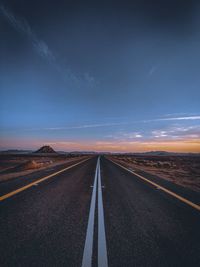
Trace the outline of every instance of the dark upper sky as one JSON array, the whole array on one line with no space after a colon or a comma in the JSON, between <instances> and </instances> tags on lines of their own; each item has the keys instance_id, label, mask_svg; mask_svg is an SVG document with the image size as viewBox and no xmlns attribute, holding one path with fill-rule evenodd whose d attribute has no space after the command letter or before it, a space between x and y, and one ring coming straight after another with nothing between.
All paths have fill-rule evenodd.
<instances>
[{"instance_id":1,"label":"dark upper sky","mask_svg":"<svg viewBox=\"0 0 200 267\"><path fill-rule=\"evenodd\" d=\"M0 30L1 34L0 47L0 107L0 123L2 142L1 147L6 148L11 146L20 147L34 147L44 142L54 143L56 147L76 148L79 142L79 147L91 149L120 150L127 150L131 145L139 150L154 148L155 143L161 148L173 149L170 143L190 141L191 150L194 150L191 141L199 150L200 110L199 106L200 92L200 6L199 1L170 0L106 1L47 1L7 0L0 2ZM162 147L166 142L168 147Z\"/></svg>"}]
</instances>

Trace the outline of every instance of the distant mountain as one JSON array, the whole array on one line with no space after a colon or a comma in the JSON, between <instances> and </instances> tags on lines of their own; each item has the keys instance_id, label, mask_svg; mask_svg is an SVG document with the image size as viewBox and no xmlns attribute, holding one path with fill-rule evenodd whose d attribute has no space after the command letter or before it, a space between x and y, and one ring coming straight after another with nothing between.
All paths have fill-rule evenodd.
<instances>
[{"instance_id":1,"label":"distant mountain","mask_svg":"<svg viewBox=\"0 0 200 267\"><path fill-rule=\"evenodd\" d=\"M8 150L0 151L0 153L11 154L19 154L30 153L33 151L31 150L26 150L14 149L10 149Z\"/></svg>"},{"instance_id":2,"label":"distant mountain","mask_svg":"<svg viewBox=\"0 0 200 267\"><path fill-rule=\"evenodd\" d=\"M116 155L122 155L139 156L195 156L199 157L200 155L200 153L188 153L190 152L186 153L176 152L158 151L150 151L146 152L137 152L133 153L135 152L129 153L113 153Z\"/></svg>"},{"instance_id":3,"label":"distant mountain","mask_svg":"<svg viewBox=\"0 0 200 267\"><path fill-rule=\"evenodd\" d=\"M71 151L68 153L73 154L98 154L98 152L92 151Z\"/></svg>"},{"instance_id":4,"label":"distant mountain","mask_svg":"<svg viewBox=\"0 0 200 267\"><path fill-rule=\"evenodd\" d=\"M198 153L187 153L175 152L159 151L152 151L143 153L145 155L160 156L199 156L200 154Z\"/></svg>"},{"instance_id":5,"label":"distant mountain","mask_svg":"<svg viewBox=\"0 0 200 267\"><path fill-rule=\"evenodd\" d=\"M41 148L34 152L35 153L42 153L46 154L53 153L58 153L56 152L55 152L53 148L49 146L45 145L47 146L42 146Z\"/></svg>"},{"instance_id":6,"label":"distant mountain","mask_svg":"<svg viewBox=\"0 0 200 267\"><path fill-rule=\"evenodd\" d=\"M177 153L162 151L148 151L150 152L146 152L143 154L148 155L163 156L167 156L172 155Z\"/></svg>"}]
</instances>

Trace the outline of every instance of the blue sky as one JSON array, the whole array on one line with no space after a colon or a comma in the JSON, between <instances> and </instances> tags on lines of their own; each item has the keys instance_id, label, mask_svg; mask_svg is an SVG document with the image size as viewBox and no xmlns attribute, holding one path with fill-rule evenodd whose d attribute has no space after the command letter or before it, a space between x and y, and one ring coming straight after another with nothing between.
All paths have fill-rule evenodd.
<instances>
[{"instance_id":1,"label":"blue sky","mask_svg":"<svg viewBox=\"0 0 200 267\"><path fill-rule=\"evenodd\" d=\"M196 1L185 1L183 5L180 1L168 2L163 10L163 1L157 1L150 9L146 0L144 5L138 1L133 1L132 5L125 2L118 5L111 1L99 4L87 2L75 5L70 1L53 2L47 6L48 2L43 3L20 1L16 3L10 0L0 2L0 27L1 32L0 55L0 109L1 149L14 148L36 148L45 143L49 143L57 149L69 150L78 149L124 151L171 150L200 152L200 111L199 107L200 91L200 77L199 73L200 65L200 45L199 18L200 8Z\"/></svg>"}]
</instances>

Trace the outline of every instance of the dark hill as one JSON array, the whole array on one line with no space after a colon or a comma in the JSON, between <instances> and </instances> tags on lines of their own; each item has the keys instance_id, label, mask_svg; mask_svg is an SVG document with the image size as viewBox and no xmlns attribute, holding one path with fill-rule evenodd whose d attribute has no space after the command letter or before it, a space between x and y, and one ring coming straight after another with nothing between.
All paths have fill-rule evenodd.
<instances>
[{"instance_id":1,"label":"dark hill","mask_svg":"<svg viewBox=\"0 0 200 267\"><path fill-rule=\"evenodd\" d=\"M49 146L43 146L34 153L57 153L53 150L54 149Z\"/></svg>"}]
</instances>

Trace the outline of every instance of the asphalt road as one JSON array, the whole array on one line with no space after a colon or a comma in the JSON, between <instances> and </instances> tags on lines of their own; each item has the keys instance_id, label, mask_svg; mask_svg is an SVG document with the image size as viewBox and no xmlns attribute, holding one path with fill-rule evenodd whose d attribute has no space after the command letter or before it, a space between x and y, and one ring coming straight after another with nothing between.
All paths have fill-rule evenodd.
<instances>
[{"instance_id":1,"label":"asphalt road","mask_svg":"<svg viewBox=\"0 0 200 267\"><path fill-rule=\"evenodd\" d=\"M85 240L85 235L89 210L90 200L92 190L91 186L93 182L96 163L96 159L92 159L45 181L5 200L1 202L0 212L1 216L0 221L0 266L81 266L83 249Z\"/></svg>"},{"instance_id":2,"label":"asphalt road","mask_svg":"<svg viewBox=\"0 0 200 267\"><path fill-rule=\"evenodd\" d=\"M75 266L85 267L96 266L100 267L159 266L200 266L200 211L147 183L103 157L99 160L95 157L36 184L37 180L46 175L46 172L42 172L37 176L29 177L31 183L36 182L33 186L9 197L0 202L0 266ZM0 184L0 195L2 196L26 185L28 180L20 182L15 179L7 184ZM179 187L171 186L175 193L181 192ZM57 170L49 170L49 174ZM199 198L196 193L195 198Z\"/></svg>"}]
</instances>

